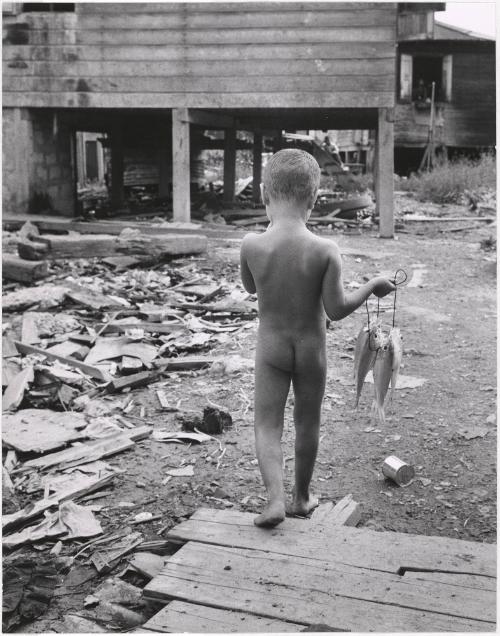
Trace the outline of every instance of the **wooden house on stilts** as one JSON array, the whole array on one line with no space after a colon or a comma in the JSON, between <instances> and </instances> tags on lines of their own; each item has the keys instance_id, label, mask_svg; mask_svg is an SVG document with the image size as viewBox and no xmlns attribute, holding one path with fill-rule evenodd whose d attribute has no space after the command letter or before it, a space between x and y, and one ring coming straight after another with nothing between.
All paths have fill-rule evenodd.
<instances>
[{"instance_id":1,"label":"wooden house on stilts","mask_svg":"<svg viewBox=\"0 0 500 636\"><path fill-rule=\"evenodd\" d=\"M393 158L398 3L267 2L139 3L3 3L3 204L6 211L26 211L34 196L46 195L61 214L74 215L76 202L75 131L106 133L111 153L110 189L113 205L119 208L123 202L125 153L130 144L148 143L148 152L157 164L160 195L172 194L174 220L190 220L190 181L199 150L195 141L204 129L224 129L224 197L230 202L234 195L237 130L253 132L254 183L260 183L262 137L272 135L279 147L281 130L328 129L363 129L376 131L376 201L380 216L380 235L393 236ZM423 5L414 4L414 11L421 14Z\"/></svg>"}]
</instances>

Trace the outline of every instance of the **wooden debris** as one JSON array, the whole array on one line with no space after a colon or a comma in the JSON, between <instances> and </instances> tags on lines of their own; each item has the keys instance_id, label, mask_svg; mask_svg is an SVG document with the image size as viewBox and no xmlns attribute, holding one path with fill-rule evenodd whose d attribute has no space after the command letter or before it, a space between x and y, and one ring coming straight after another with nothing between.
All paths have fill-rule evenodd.
<instances>
[{"instance_id":1,"label":"wooden debris","mask_svg":"<svg viewBox=\"0 0 500 636\"><path fill-rule=\"evenodd\" d=\"M2 277L9 280L26 283L30 283L36 280L42 279L48 275L48 263L45 261L28 261L23 259L16 255L10 254L3 254L2 259Z\"/></svg>"},{"instance_id":2,"label":"wooden debris","mask_svg":"<svg viewBox=\"0 0 500 636\"><path fill-rule=\"evenodd\" d=\"M355 526L359 523L361 516L360 504L354 501L351 494L347 495L334 505L333 502L322 504L314 510L310 518L311 522L319 525L330 526L340 525L351 526Z\"/></svg>"},{"instance_id":3,"label":"wooden debris","mask_svg":"<svg viewBox=\"0 0 500 636\"><path fill-rule=\"evenodd\" d=\"M139 524L152 522L161 519L163 515L160 513L146 517L141 517L137 519L134 519L130 521L130 525L137 525Z\"/></svg>"},{"instance_id":4,"label":"wooden debris","mask_svg":"<svg viewBox=\"0 0 500 636\"><path fill-rule=\"evenodd\" d=\"M168 401L165 391L161 390L157 390L156 393L158 400L160 403L162 409L166 410L170 410L171 406Z\"/></svg>"},{"instance_id":5,"label":"wooden debris","mask_svg":"<svg viewBox=\"0 0 500 636\"><path fill-rule=\"evenodd\" d=\"M135 322L123 323L115 321L111 321L108 323L96 325L98 329L102 329L100 333L102 334L109 333L125 333L131 329L141 329L147 333L151 333L168 334L186 329L181 322L173 321L171 323L151 322Z\"/></svg>"},{"instance_id":6,"label":"wooden debris","mask_svg":"<svg viewBox=\"0 0 500 636\"><path fill-rule=\"evenodd\" d=\"M157 379L159 375L159 371L145 371L120 378L113 378L106 389L110 392L118 392L128 388L136 388L147 385Z\"/></svg>"},{"instance_id":7,"label":"wooden debris","mask_svg":"<svg viewBox=\"0 0 500 636\"><path fill-rule=\"evenodd\" d=\"M171 256L204 253L207 247L207 237L200 234L170 234L158 237L151 235L142 235L134 230L129 233L114 236L110 234L88 234L48 235L40 236L33 240L26 238L18 241L18 253L20 257L29 260L49 260L100 257L108 257L114 255L142 255L150 258L161 259Z\"/></svg>"},{"instance_id":8,"label":"wooden debris","mask_svg":"<svg viewBox=\"0 0 500 636\"><path fill-rule=\"evenodd\" d=\"M59 510L46 517L43 521L36 525L25 529L17 533L3 537L2 544L4 548L13 548L27 543L54 538L70 539L75 538L95 536L102 533L101 525L89 509L78 505L71 501L66 501L60 504Z\"/></svg>"},{"instance_id":9,"label":"wooden debris","mask_svg":"<svg viewBox=\"0 0 500 636\"><path fill-rule=\"evenodd\" d=\"M136 373L143 369L143 362L139 358L128 356L123 356L121 360L120 369L123 374L127 375L132 373Z\"/></svg>"},{"instance_id":10,"label":"wooden debris","mask_svg":"<svg viewBox=\"0 0 500 636\"><path fill-rule=\"evenodd\" d=\"M55 354L43 349L29 345L24 344L18 341L15 341L15 345L20 354L21 353L26 355L31 353L43 356L50 360L57 360L73 367L80 369L84 374L105 382L109 382L110 378L105 371L81 362L69 357L66 357Z\"/></svg>"},{"instance_id":11,"label":"wooden debris","mask_svg":"<svg viewBox=\"0 0 500 636\"><path fill-rule=\"evenodd\" d=\"M131 342L129 337L124 336L117 337L98 337L93 348L90 351L85 360L86 364L94 364L106 360L110 360L124 356L138 358L143 364L148 365L157 357L158 350L155 346L140 342Z\"/></svg>"},{"instance_id":12,"label":"wooden debris","mask_svg":"<svg viewBox=\"0 0 500 636\"><path fill-rule=\"evenodd\" d=\"M7 336L2 336L2 358L16 357L19 356L19 352L18 352L13 339Z\"/></svg>"},{"instance_id":13,"label":"wooden debris","mask_svg":"<svg viewBox=\"0 0 500 636\"><path fill-rule=\"evenodd\" d=\"M17 376L21 369L20 363L18 360L10 358L2 358L2 388L7 387L13 380Z\"/></svg>"},{"instance_id":14,"label":"wooden debris","mask_svg":"<svg viewBox=\"0 0 500 636\"><path fill-rule=\"evenodd\" d=\"M20 524L35 518L46 510L64 501L76 499L103 487L111 482L114 478L115 474L107 474L101 477L90 476L87 478L83 478L53 494L34 503L30 503L21 510L14 513L2 516L2 528L4 533Z\"/></svg>"},{"instance_id":15,"label":"wooden debris","mask_svg":"<svg viewBox=\"0 0 500 636\"><path fill-rule=\"evenodd\" d=\"M21 341L25 344L31 344L39 342L40 338L37 326L36 312L25 312L23 316L21 332Z\"/></svg>"},{"instance_id":16,"label":"wooden debris","mask_svg":"<svg viewBox=\"0 0 500 636\"><path fill-rule=\"evenodd\" d=\"M55 449L85 436L83 430L87 425L87 420L83 414L75 412L58 412L47 409L24 409L17 413L4 413L2 424L2 444L19 452L32 452L43 453Z\"/></svg>"},{"instance_id":17,"label":"wooden debris","mask_svg":"<svg viewBox=\"0 0 500 636\"><path fill-rule=\"evenodd\" d=\"M45 351L62 357L74 357L76 353L82 349L81 343L70 340L66 340L46 348Z\"/></svg>"},{"instance_id":18,"label":"wooden debris","mask_svg":"<svg viewBox=\"0 0 500 636\"><path fill-rule=\"evenodd\" d=\"M112 569L121 558L133 550L143 542L142 534L138 532L133 532L114 544L113 548L108 550L95 552L91 557L91 561L96 569L100 574L108 572Z\"/></svg>"},{"instance_id":19,"label":"wooden debris","mask_svg":"<svg viewBox=\"0 0 500 636\"><path fill-rule=\"evenodd\" d=\"M197 370L210 367L216 359L211 357L205 357L185 356L171 359L157 359L153 365L162 370L162 372L175 371Z\"/></svg>"},{"instance_id":20,"label":"wooden debris","mask_svg":"<svg viewBox=\"0 0 500 636\"><path fill-rule=\"evenodd\" d=\"M53 453L45 455L41 457L26 461L23 465L21 469L31 468L44 469L57 465L62 469L76 466L107 457L118 453L133 447L135 441L145 438L152 432L152 427L144 426L125 430L107 437L87 442Z\"/></svg>"},{"instance_id":21,"label":"wooden debris","mask_svg":"<svg viewBox=\"0 0 500 636\"><path fill-rule=\"evenodd\" d=\"M35 305L42 305L45 307L56 307L62 303L65 298L68 291L68 287L59 285L53 285L47 284L42 286L25 288L5 294L2 298L2 308L4 312L19 312Z\"/></svg>"},{"instance_id":22,"label":"wooden debris","mask_svg":"<svg viewBox=\"0 0 500 636\"><path fill-rule=\"evenodd\" d=\"M17 409L20 405L23 399L28 386L34 379L34 372L32 366L28 366L15 375L9 383L2 397L2 411L12 411Z\"/></svg>"}]
</instances>

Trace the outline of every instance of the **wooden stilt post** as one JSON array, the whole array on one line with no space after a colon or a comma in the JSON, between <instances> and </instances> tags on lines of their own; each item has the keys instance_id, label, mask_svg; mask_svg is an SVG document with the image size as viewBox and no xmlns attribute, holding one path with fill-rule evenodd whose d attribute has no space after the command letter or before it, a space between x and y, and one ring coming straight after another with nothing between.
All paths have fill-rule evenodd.
<instances>
[{"instance_id":1,"label":"wooden stilt post","mask_svg":"<svg viewBox=\"0 0 500 636\"><path fill-rule=\"evenodd\" d=\"M176 108L172 110L172 138L173 160L172 170L173 188L173 217L174 221L185 222L190 222L191 215L190 204L190 138L188 108Z\"/></svg>"},{"instance_id":2,"label":"wooden stilt post","mask_svg":"<svg viewBox=\"0 0 500 636\"><path fill-rule=\"evenodd\" d=\"M261 199L260 190L260 185L262 178L262 149L263 143L262 132L254 132L253 151L253 199L254 203L259 203Z\"/></svg>"},{"instance_id":3,"label":"wooden stilt post","mask_svg":"<svg viewBox=\"0 0 500 636\"><path fill-rule=\"evenodd\" d=\"M384 108L378 108L378 124L376 140L376 164L377 168L375 178L376 209L379 217L379 236L382 238L393 238L394 234L394 132L393 112L392 109Z\"/></svg>"},{"instance_id":4,"label":"wooden stilt post","mask_svg":"<svg viewBox=\"0 0 500 636\"><path fill-rule=\"evenodd\" d=\"M235 128L227 128L224 133L224 189L223 198L225 202L233 202L235 193L236 165L236 132Z\"/></svg>"},{"instance_id":5,"label":"wooden stilt post","mask_svg":"<svg viewBox=\"0 0 500 636\"><path fill-rule=\"evenodd\" d=\"M111 132L111 203L114 208L122 208L124 201L124 157L123 132L121 122L114 126Z\"/></svg>"}]
</instances>

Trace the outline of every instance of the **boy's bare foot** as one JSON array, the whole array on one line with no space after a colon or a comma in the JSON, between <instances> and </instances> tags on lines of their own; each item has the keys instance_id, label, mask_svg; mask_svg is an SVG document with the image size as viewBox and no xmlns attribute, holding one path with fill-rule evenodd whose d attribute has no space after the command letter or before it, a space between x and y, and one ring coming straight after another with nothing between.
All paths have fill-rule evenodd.
<instances>
[{"instance_id":1,"label":"boy's bare foot","mask_svg":"<svg viewBox=\"0 0 500 636\"><path fill-rule=\"evenodd\" d=\"M284 502L277 502L269 503L261 514L254 519L254 525L261 527L273 527L284 521L285 517L285 507Z\"/></svg>"},{"instance_id":2,"label":"boy's bare foot","mask_svg":"<svg viewBox=\"0 0 500 636\"><path fill-rule=\"evenodd\" d=\"M303 499L298 499L294 498L292 502L286 506L286 511L287 515L294 516L306 516L315 508L319 505L319 499L313 495L309 495L309 497L307 500Z\"/></svg>"}]
</instances>

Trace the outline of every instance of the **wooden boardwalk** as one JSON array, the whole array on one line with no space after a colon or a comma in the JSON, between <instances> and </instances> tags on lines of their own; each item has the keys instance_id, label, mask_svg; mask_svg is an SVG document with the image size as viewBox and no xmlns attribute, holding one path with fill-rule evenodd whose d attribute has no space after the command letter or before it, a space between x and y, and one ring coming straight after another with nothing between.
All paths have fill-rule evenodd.
<instances>
[{"instance_id":1,"label":"wooden boardwalk","mask_svg":"<svg viewBox=\"0 0 500 636\"><path fill-rule=\"evenodd\" d=\"M147 585L144 591L145 597L169 603L144 626L145 631L215 633L240 632L299 632L311 625L323 625L319 631L434 632L490 632L496 629L496 545L470 542L440 537L431 537L353 528L328 522L328 515L316 521L288 518L279 526L270 530L256 528L253 523L254 514L223 510L199 509L190 519L173 528L166 538L183 545L170 559L164 570Z\"/></svg>"}]
</instances>

